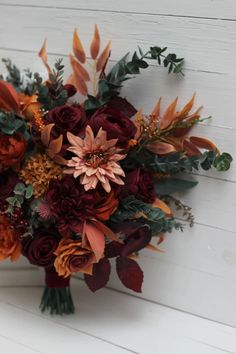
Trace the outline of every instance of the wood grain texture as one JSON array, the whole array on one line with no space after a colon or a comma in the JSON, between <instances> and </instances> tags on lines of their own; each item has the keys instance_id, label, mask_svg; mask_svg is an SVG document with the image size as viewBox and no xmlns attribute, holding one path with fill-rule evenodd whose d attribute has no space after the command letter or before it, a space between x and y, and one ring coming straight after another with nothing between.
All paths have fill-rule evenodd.
<instances>
[{"instance_id":1,"label":"wood grain texture","mask_svg":"<svg viewBox=\"0 0 236 354\"><path fill-rule=\"evenodd\" d=\"M113 63L129 50L134 50L138 44L144 47L157 44L166 45L173 51L186 58L185 78L167 74L165 69L153 66L141 76L127 82L123 92L137 108L143 107L145 113L151 110L157 98L163 96L164 106L178 94L181 103L185 102L193 92L197 92L197 104L204 105L203 116L213 115L212 120L197 127L193 134L206 136L215 141L223 151L228 151L234 155L236 150L236 111L235 107L236 95L236 4L234 0L204 0L194 1L180 0L175 3L163 0L135 1L103 1L45 0L0 0L0 56L12 58L20 68L29 67L44 74L44 69L36 55L42 44L43 39L46 35L49 41L48 45L49 59L52 64L56 54L64 57L66 64L66 75L69 75L67 54L71 51L71 38L74 27L79 27L79 32L86 48L89 48L94 22L99 25L104 42L112 38L112 57ZM236 212L236 168L234 163L230 172L222 173L200 171L189 179L195 178L201 183L196 188L180 196L184 201L192 206L196 221L195 229L187 229L184 234L174 233L168 237L164 245L165 253L155 254L145 251L141 253L140 262L146 275L142 297L147 300L157 302L231 325L236 327L235 297L236 285L236 228L235 224ZM193 332L199 330L195 326L187 339L178 333L175 338L150 332L160 343L160 353L170 354L206 354L235 353L234 341L222 336L222 342L209 342L209 332L200 338L193 337ZM24 285L41 284L43 279L42 273L27 265L26 260L18 264L1 264L0 285L20 284L24 278ZM133 339L125 338L125 326L122 341L109 331L110 322L105 319L106 314L104 308L104 333L98 332L96 322L93 333L125 346L136 353L141 348L133 346ZM81 290L79 300L84 308L90 310L90 300L99 304L100 296L88 295ZM137 302L144 309L141 315L154 311L156 320L160 314L146 302L143 306L141 300L132 298L131 305ZM111 279L110 286L116 289L128 292L118 282L114 274ZM115 311L115 316L122 319L123 324L124 309L118 305ZM116 294L109 292L110 296L123 305L123 299ZM26 302L28 297L22 289L22 300ZM218 341L218 332L215 326L212 332ZM172 318L168 317L166 325L172 323ZM152 353L143 347L142 353ZM91 326L92 313L87 325ZM179 316L178 323L183 319ZM36 303L32 303L32 310ZM4 70L1 64L0 71Z\"/></svg>"},{"instance_id":2,"label":"wood grain texture","mask_svg":"<svg viewBox=\"0 0 236 354\"><path fill-rule=\"evenodd\" d=\"M138 45L145 47L152 45L166 45L173 51L186 58L186 68L190 69L229 74L236 71L235 65L236 51L235 47L236 35L236 21L215 21L208 19L169 17L143 14L123 13L111 13L91 11L77 11L72 9L40 8L33 12L30 7L12 6L5 6L0 13L0 21L1 25L0 38L1 47L25 50L38 50L42 44L43 38L48 35L51 52L68 54L71 49L71 40L74 27L79 27L81 36L85 43L85 48L89 47L93 31L94 23L98 23L101 28L101 34L104 41L112 39L112 59L118 60L124 52L135 50ZM12 21L15 17L18 21L12 27Z\"/></svg>"},{"instance_id":3,"label":"wood grain texture","mask_svg":"<svg viewBox=\"0 0 236 354\"><path fill-rule=\"evenodd\" d=\"M120 0L119 2L115 0L103 0L99 2L99 6L97 0L88 0L90 1L82 0L78 1L72 0L41 0L40 2L37 0L1 0L0 5L10 5L14 6L17 5L35 7L58 8L63 8L61 9L69 8L87 11L88 9L98 11L138 13L157 14L163 14L167 16L191 17L199 17L215 19L217 20L221 19L236 20L236 4L234 0L203 0L193 1L179 0L177 5L170 1L160 0L159 1L153 0L146 1L138 0Z\"/></svg>"},{"instance_id":4,"label":"wood grain texture","mask_svg":"<svg viewBox=\"0 0 236 354\"><path fill-rule=\"evenodd\" d=\"M53 317L41 314L37 308L42 289L33 288L27 289L1 289L0 296L0 305L1 317L8 322L9 326L5 326L5 321L0 322L0 334L18 341L24 340L24 344L42 354L48 354L51 347L52 353L64 353L70 349L78 347L82 353L94 353L89 350L93 349L97 353L105 354L129 352L143 354L154 354L158 353L173 354L215 354L236 353L236 329L206 320L135 298L106 289L99 292L95 295L90 292L81 281L73 282L72 286L77 312L74 316ZM26 330L28 335L23 337ZM28 296L29 290L32 295Z\"/></svg>"}]
</instances>

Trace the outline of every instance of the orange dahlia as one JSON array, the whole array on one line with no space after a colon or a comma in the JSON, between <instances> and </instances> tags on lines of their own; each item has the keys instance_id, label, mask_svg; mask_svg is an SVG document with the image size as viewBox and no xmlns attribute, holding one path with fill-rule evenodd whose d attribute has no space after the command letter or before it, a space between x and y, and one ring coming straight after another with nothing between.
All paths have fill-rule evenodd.
<instances>
[{"instance_id":1,"label":"orange dahlia","mask_svg":"<svg viewBox=\"0 0 236 354\"><path fill-rule=\"evenodd\" d=\"M110 181L117 184L121 185L125 184L121 178L125 176L124 172L118 162L119 161L125 158L126 154L120 154L121 150L116 147L117 139L107 140L107 133L101 127L96 137L94 134L90 126L86 126L85 139L76 136L69 132L67 134L67 138L71 145L72 146L67 149L76 155L66 164L71 168L64 171L66 173L73 174L74 178L80 177L80 181L86 191L91 189L95 189L99 181L108 194L111 190Z\"/></svg>"}]
</instances>

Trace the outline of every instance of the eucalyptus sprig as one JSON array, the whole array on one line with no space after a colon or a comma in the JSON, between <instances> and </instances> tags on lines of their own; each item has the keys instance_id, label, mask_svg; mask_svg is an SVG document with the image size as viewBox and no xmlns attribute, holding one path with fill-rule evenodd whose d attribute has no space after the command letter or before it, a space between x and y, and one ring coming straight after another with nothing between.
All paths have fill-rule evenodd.
<instances>
[{"instance_id":1,"label":"eucalyptus sprig","mask_svg":"<svg viewBox=\"0 0 236 354\"><path fill-rule=\"evenodd\" d=\"M30 184L26 186L24 183L18 183L15 187L13 191L13 196L8 197L6 200L8 203L8 207L5 212L11 214L11 216L14 212L14 209L17 208L21 208L25 200L28 200L32 198L33 192L33 186Z\"/></svg>"}]
</instances>

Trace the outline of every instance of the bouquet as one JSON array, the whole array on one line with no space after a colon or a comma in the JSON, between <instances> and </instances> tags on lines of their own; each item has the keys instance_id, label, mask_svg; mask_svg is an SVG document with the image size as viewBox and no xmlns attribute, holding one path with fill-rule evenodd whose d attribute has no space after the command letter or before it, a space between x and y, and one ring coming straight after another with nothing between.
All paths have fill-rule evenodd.
<instances>
[{"instance_id":1,"label":"bouquet","mask_svg":"<svg viewBox=\"0 0 236 354\"><path fill-rule=\"evenodd\" d=\"M119 94L125 81L147 69L151 61L167 68L169 73L182 74L184 60L171 53L167 54L167 48L154 46L143 52L140 47L131 57L127 54L111 68L107 69L110 53L110 42L101 50L99 29L95 26L88 60L76 29L73 36L73 54L69 56L72 74L64 82L64 67L60 58L52 68L48 62L45 42L39 54L47 70L46 80L27 69L23 73L8 59L4 59L7 71L0 81L0 260L10 259L15 262L22 254L31 264L45 268L45 287L40 307L43 311L48 310L53 314L73 313L74 307L70 290L70 276L76 273L82 273L86 284L93 292L107 285L111 268L110 258L115 258L118 277L125 287L141 293L143 273L137 262L139 252L146 247L151 252L161 251L159 245L163 240L165 234L175 230L183 230L183 222L174 216L176 209L182 210L183 215L192 227L193 221L191 209L175 197L175 192L193 187L198 183L184 178L181 173L189 173L200 168L207 170L213 167L220 171L227 171L233 158L227 153L221 153L215 144L206 138L190 135L190 131L194 125L205 120L200 117L200 108L193 111L194 95L184 107L177 110L177 98L163 111L160 98L150 114L144 114L140 106L136 108Z\"/></svg>"}]
</instances>

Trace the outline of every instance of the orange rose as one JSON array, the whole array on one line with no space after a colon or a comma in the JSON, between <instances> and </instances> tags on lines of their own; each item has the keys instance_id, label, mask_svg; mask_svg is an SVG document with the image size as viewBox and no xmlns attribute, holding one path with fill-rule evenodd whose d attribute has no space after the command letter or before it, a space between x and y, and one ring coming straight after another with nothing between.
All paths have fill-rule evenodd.
<instances>
[{"instance_id":1,"label":"orange rose","mask_svg":"<svg viewBox=\"0 0 236 354\"><path fill-rule=\"evenodd\" d=\"M10 228L10 224L7 218L2 214L0 214L0 260L3 260L9 257L10 257L12 261L14 261L18 259L21 253L21 244L19 240L19 238L15 231Z\"/></svg>"},{"instance_id":2,"label":"orange rose","mask_svg":"<svg viewBox=\"0 0 236 354\"><path fill-rule=\"evenodd\" d=\"M59 275L65 277L70 276L74 272L80 272L91 275L93 270L93 264L97 262L96 258L94 254L91 249L87 247L85 248L82 247L82 242L67 238L61 240L55 253L57 257L54 264L56 270Z\"/></svg>"},{"instance_id":3,"label":"orange rose","mask_svg":"<svg viewBox=\"0 0 236 354\"><path fill-rule=\"evenodd\" d=\"M20 133L15 133L11 136L5 135L4 134L0 134L0 173L5 170L6 170L11 167L12 167L17 170L19 170L20 164L24 157L27 146L27 144L23 137Z\"/></svg>"}]
</instances>

